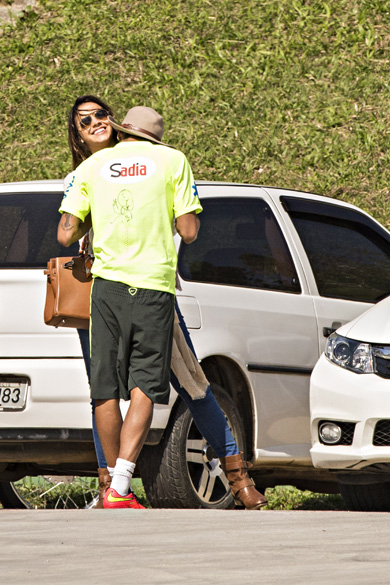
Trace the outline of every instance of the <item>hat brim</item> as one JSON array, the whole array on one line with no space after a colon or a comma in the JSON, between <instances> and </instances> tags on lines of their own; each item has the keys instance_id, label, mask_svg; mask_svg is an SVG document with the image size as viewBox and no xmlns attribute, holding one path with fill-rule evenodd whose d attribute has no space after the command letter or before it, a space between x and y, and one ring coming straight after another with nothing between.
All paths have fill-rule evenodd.
<instances>
[{"instance_id":1,"label":"hat brim","mask_svg":"<svg viewBox=\"0 0 390 585\"><path fill-rule=\"evenodd\" d=\"M113 116L108 116L108 119L111 126L118 131L131 135L137 136L145 139L154 143L166 146L172 148L176 148L169 144L165 143L160 140L156 139L149 135L145 133L128 128L116 123L112 117Z\"/></svg>"}]
</instances>

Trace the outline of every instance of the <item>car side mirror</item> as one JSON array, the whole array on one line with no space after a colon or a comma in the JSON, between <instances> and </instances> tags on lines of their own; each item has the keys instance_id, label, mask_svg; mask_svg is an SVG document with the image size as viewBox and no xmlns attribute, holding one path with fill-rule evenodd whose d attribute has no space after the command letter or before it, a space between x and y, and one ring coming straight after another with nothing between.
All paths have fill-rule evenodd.
<instances>
[{"instance_id":1,"label":"car side mirror","mask_svg":"<svg viewBox=\"0 0 390 585\"><path fill-rule=\"evenodd\" d=\"M331 326L332 327L323 327L323 335L326 339L327 338L335 331L340 327L342 326L342 323L340 322L333 322Z\"/></svg>"}]
</instances>

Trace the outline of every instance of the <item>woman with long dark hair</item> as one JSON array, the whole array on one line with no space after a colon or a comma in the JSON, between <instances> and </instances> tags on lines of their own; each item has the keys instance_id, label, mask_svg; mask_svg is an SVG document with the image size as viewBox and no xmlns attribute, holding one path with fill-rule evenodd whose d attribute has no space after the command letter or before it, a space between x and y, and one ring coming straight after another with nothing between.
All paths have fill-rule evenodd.
<instances>
[{"instance_id":1,"label":"woman with long dark hair","mask_svg":"<svg viewBox=\"0 0 390 585\"><path fill-rule=\"evenodd\" d=\"M117 142L117 134L108 121L108 115L113 115L113 111L105 102L93 95L85 95L77 98L69 113L68 120L68 141L72 157L73 171L86 159L103 148L114 146ZM95 506L97 508L104 508L102 503L105 490L109 485L111 479L107 469L107 465L95 423L95 401L92 399L92 430L98 466L99 484L99 500ZM90 381L90 352L89 331L85 329L77 329L79 337L89 383ZM92 229L81 241L81 249L91 257L93 256L92 243ZM64 184L64 192L72 181L73 172L66 177Z\"/></svg>"}]
</instances>

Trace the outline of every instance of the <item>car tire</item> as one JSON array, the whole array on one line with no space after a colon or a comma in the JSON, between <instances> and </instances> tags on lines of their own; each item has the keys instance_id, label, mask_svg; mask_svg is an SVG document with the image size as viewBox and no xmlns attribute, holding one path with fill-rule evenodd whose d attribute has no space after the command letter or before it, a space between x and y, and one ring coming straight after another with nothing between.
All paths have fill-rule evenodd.
<instances>
[{"instance_id":1,"label":"car tire","mask_svg":"<svg viewBox=\"0 0 390 585\"><path fill-rule=\"evenodd\" d=\"M221 469L219 461L213 450L198 430L188 409L182 400L178 399L172 411L170 421L160 445L154 446L144 446L140 458L140 471L146 495L152 507L163 508L189 508L230 509L235 507L227 480ZM246 452L245 436L241 419L233 400L220 386L212 384L212 390L226 417L240 451Z\"/></svg>"},{"instance_id":2,"label":"car tire","mask_svg":"<svg viewBox=\"0 0 390 585\"><path fill-rule=\"evenodd\" d=\"M344 502L349 510L354 511L385 512L390 512L390 482L386 482L369 484L350 484L339 482L340 492Z\"/></svg>"},{"instance_id":3,"label":"car tire","mask_svg":"<svg viewBox=\"0 0 390 585\"><path fill-rule=\"evenodd\" d=\"M29 509L33 508L46 509L67 509L92 508L98 500L98 480L95 478L71 476L38 476L33 478L27 477L17 482L13 483L0 482L0 501L3 507L9 509Z\"/></svg>"},{"instance_id":4,"label":"car tire","mask_svg":"<svg viewBox=\"0 0 390 585\"><path fill-rule=\"evenodd\" d=\"M0 482L0 501L3 507L9 509L22 509L31 508L27 501L22 498L18 491L13 483Z\"/></svg>"}]
</instances>

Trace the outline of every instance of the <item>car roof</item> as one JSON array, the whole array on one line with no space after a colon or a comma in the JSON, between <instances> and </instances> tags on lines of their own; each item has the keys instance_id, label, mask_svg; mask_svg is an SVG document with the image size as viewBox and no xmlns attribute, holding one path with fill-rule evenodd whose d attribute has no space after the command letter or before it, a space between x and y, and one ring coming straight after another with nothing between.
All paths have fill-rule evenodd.
<instances>
[{"instance_id":1,"label":"car roof","mask_svg":"<svg viewBox=\"0 0 390 585\"><path fill-rule=\"evenodd\" d=\"M358 211L366 215L369 215L365 211L353 204L332 197L311 192L295 190L290 188L261 185L246 183L238 183L218 181L209 181L201 180L196 182L197 186L202 187L212 186L215 187L243 187L263 190L274 200L282 196L286 196L295 198L313 200L333 205L347 207ZM215 192L212 196L223 197L225 194L221 192ZM204 195L202 192L202 198Z\"/></svg>"},{"instance_id":2,"label":"car roof","mask_svg":"<svg viewBox=\"0 0 390 585\"><path fill-rule=\"evenodd\" d=\"M287 188L246 183L239 183L219 181L214 181L200 180L195 183L200 187L206 187L210 186L217 189L213 192L213 196L221 197L225 194L218 192L218 186L225 189L228 187L240 188L244 187L250 189L262 189L273 199L277 198L283 195L296 198L310 199L327 203L356 209L366 214L367 213L354 205L338 199L314 193ZM64 183L64 179L44 179L46 180L22 181L16 182L0 183L0 193L23 193L46 192L57 191L61 191Z\"/></svg>"},{"instance_id":3,"label":"car roof","mask_svg":"<svg viewBox=\"0 0 390 585\"><path fill-rule=\"evenodd\" d=\"M63 189L64 181L63 179L56 179L54 180L47 180L25 181L4 183L0 183L0 193L4 192L10 193L19 192L52 191L54 187L58 191L59 190Z\"/></svg>"},{"instance_id":4,"label":"car roof","mask_svg":"<svg viewBox=\"0 0 390 585\"><path fill-rule=\"evenodd\" d=\"M314 193L311 192L301 191L289 188L271 186L247 183L242 183L218 181L196 180L196 184L200 186L208 186L235 187L260 188L272 192L287 192L290 194L297 196L307 195L309 197L316 197L325 198L330 201L332 198ZM11 189L14 190L20 190L20 188L36 190L38 188L44 188L52 186L63 186L64 180L62 179L46 179L42 180L23 181L11 182L6 182L0 183L0 190L2 191Z\"/></svg>"}]
</instances>

